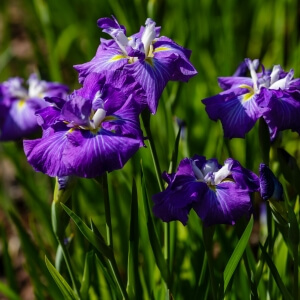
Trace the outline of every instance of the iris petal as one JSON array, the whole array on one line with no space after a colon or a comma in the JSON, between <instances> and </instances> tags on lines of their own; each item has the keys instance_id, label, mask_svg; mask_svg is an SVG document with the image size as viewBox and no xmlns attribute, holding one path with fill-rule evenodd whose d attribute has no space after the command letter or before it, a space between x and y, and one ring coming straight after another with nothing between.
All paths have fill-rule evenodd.
<instances>
[{"instance_id":1,"label":"iris petal","mask_svg":"<svg viewBox=\"0 0 300 300\"><path fill-rule=\"evenodd\" d=\"M68 141L66 137L67 132L68 128L63 124L60 129L55 132L50 128L45 132L43 138L34 140L24 140L23 144L24 146L24 151L27 157L28 162L31 164L36 171L42 172L50 176L62 176L69 175L69 171L65 163L65 148Z\"/></svg>"},{"instance_id":2,"label":"iris petal","mask_svg":"<svg viewBox=\"0 0 300 300\"><path fill-rule=\"evenodd\" d=\"M75 71L76 69L79 73L79 82L82 83L87 75L93 72L100 73L105 70L115 70L123 67L128 62L128 58L125 57L121 50L117 49L113 49L112 48L98 52L96 56L90 61L89 62L77 65L74 65Z\"/></svg>"},{"instance_id":3,"label":"iris petal","mask_svg":"<svg viewBox=\"0 0 300 300\"><path fill-rule=\"evenodd\" d=\"M138 61L132 64L125 65L125 69L129 70L134 77L140 84L145 91L147 95L147 100L149 108L152 114L155 114L157 109L159 99L165 86L170 79L172 74L172 60L166 59L162 61L153 58L148 61Z\"/></svg>"},{"instance_id":4,"label":"iris petal","mask_svg":"<svg viewBox=\"0 0 300 300\"><path fill-rule=\"evenodd\" d=\"M68 135L68 140L71 142L67 144L66 151L68 155L66 162L68 166L71 170L71 174L83 177L91 178L99 176L108 170L108 172L122 168L129 159L140 147L140 143L138 140L131 138L117 135L108 131L102 129L96 134L94 134L89 131L75 130Z\"/></svg>"},{"instance_id":5,"label":"iris petal","mask_svg":"<svg viewBox=\"0 0 300 300\"><path fill-rule=\"evenodd\" d=\"M234 225L236 221L244 215L248 215L251 211L252 206L249 194L248 192L240 188L233 182L227 181L228 182L223 182L216 186L216 190L208 189L207 191L203 196L193 207L206 226L217 224L229 224Z\"/></svg>"}]
</instances>

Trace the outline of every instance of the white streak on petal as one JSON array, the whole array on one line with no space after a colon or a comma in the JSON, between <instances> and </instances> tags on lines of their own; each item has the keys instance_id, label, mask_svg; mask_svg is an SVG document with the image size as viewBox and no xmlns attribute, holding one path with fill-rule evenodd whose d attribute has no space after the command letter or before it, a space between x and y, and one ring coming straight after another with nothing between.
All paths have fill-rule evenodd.
<instances>
[{"instance_id":1,"label":"white streak on petal","mask_svg":"<svg viewBox=\"0 0 300 300\"><path fill-rule=\"evenodd\" d=\"M214 181L215 185L219 184L220 183L226 178L230 175L231 175L231 172L229 168L230 164L226 163L225 163L223 167L218 171L214 173Z\"/></svg>"}]
</instances>

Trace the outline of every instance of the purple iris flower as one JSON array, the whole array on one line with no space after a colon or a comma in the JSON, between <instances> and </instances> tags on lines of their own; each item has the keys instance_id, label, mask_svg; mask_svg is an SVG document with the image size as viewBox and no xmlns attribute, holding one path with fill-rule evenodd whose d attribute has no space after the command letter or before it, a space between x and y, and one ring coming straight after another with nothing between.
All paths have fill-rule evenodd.
<instances>
[{"instance_id":1,"label":"purple iris flower","mask_svg":"<svg viewBox=\"0 0 300 300\"><path fill-rule=\"evenodd\" d=\"M272 70L265 70L262 65L262 73L257 73L256 70L259 64L258 60L245 59L245 63L239 67L234 76L230 77L222 77L218 78L219 85L224 91L217 95L202 100L206 106L206 110L210 118L216 122L220 118L224 131L224 136L230 138L239 137L244 138L246 133L250 131L259 118L263 117L269 128L271 140L275 138L277 132L282 130L291 129L300 133L300 78L293 79L294 71L284 72L279 65L275 65ZM251 77L238 76L245 74L245 64L250 72Z\"/></svg>"},{"instance_id":2,"label":"purple iris flower","mask_svg":"<svg viewBox=\"0 0 300 300\"><path fill-rule=\"evenodd\" d=\"M128 160L140 147L144 145L142 132L139 123L140 102L144 96L142 88L127 74L119 72L103 72L99 74L93 73L86 77L82 88L73 92L66 100L56 97L45 99L52 105L37 111L38 121L43 129L43 136L38 140L24 140L24 150L28 160L35 170L54 176L62 177L72 175L91 178L99 176L105 172L122 168Z\"/></svg>"},{"instance_id":3,"label":"purple iris flower","mask_svg":"<svg viewBox=\"0 0 300 300\"><path fill-rule=\"evenodd\" d=\"M104 70L127 69L140 84L147 94L147 104L153 115L157 109L159 99L164 88L169 80L178 81L187 81L192 77L198 73L189 60L191 51L180 46L170 39L163 36L159 37L160 31L160 27L156 27L154 21L149 18L146 20L145 27L142 26L139 32L129 37L126 36L126 30L124 26L120 25L114 17L112 19L108 18L102 18L98 20L98 25L103 31L111 36L113 40L102 40L95 56L91 61L74 67L79 73L79 81L82 82L87 75L92 72L100 73Z\"/></svg>"},{"instance_id":4,"label":"purple iris flower","mask_svg":"<svg viewBox=\"0 0 300 300\"><path fill-rule=\"evenodd\" d=\"M33 133L39 128L35 114L36 110L40 109L48 105L43 98L52 96L65 97L68 91L68 87L59 83L45 81L38 79L37 74L32 74L27 81L28 87L25 88L23 79L16 77L10 79L0 84L0 140L3 141L15 140L20 139Z\"/></svg>"},{"instance_id":5,"label":"purple iris flower","mask_svg":"<svg viewBox=\"0 0 300 300\"><path fill-rule=\"evenodd\" d=\"M179 220L185 225L188 219L188 213L193 208L206 226L217 224L234 224L240 217L251 214L252 205L249 193L259 190L259 179L254 173L242 167L238 161L228 158L222 167L215 158L207 160L202 156L195 155L192 159L186 158L181 161L176 173L172 174L163 173L163 178L168 184L167 189L153 196L154 205L153 210L154 214L166 222L174 220Z\"/></svg>"}]
</instances>

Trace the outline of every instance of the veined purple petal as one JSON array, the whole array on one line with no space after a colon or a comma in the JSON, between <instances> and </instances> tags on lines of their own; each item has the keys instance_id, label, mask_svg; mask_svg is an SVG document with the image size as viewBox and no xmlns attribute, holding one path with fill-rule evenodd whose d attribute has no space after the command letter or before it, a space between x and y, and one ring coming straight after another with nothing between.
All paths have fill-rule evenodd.
<instances>
[{"instance_id":1,"label":"veined purple petal","mask_svg":"<svg viewBox=\"0 0 300 300\"><path fill-rule=\"evenodd\" d=\"M217 224L229 224L234 225L236 221L245 215L249 215L251 211L252 206L249 194L248 192L238 187L234 182L227 181L221 183L216 186L215 190L208 188L206 192L202 197L193 207L206 226Z\"/></svg>"},{"instance_id":2,"label":"veined purple petal","mask_svg":"<svg viewBox=\"0 0 300 300\"><path fill-rule=\"evenodd\" d=\"M61 110L55 106L49 106L47 107L36 111L36 116L38 125L42 127L44 129L46 129L51 126L58 122L61 114Z\"/></svg>"},{"instance_id":3,"label":"veined purple petal","mask_svg":"<svg viewBox=\"0 0 300 300\"><path fill-rule=\"evenodd\" d=\"M61 111L61 118L60 116L61 121L66 121L72 124L78 125L81 126L89 125L89 117L91 113L92 103L92 101L75 94L73 94L73 96L66 102Z\"/></svg>"},{"instance_id":4,"label":"veined purple petal","mask_svg":"<svg viewBox=\"0 0 300 300\"><path fill-rule=\"evenodd\" d=\"M23 144L25 153L28 161L36 171L42 172L52 177L69 175L70 171L66 165L66 157L69 155L65 155L65 148L68 142L66 135L69 129L65 125L61 123L56 126L56 132L52 128L48 128L44 133L43 137L39 139L33 140L24 140Z\"/></svg>"},{"instance_id":5,"label":"veined purple petal","mask_svg":"<svg viewBox=\"0 0 300 300\"><path fill-rule=\"evenodd\" d=\"M161 218L165 222L169 222L175 220L179 220L184 226L187 222L189 213L194 204L196 203L207 188L207 185L202 182L191 181L192 177L186 177L181 179L181 185L175 184L170 184L166 190L160 193L153 195L152 199L154 203L153 212L156 217Z\"/></svg>"},{"instance_id":6,"label":"veined purple petal","mask_svg":"<svg viewBox=\"0 0 300 300\"><path fill-rule=\"evenodd\" d=\"M111 132L101 129L97 134L84 130L74 130L67 135L69 143L67 144L66 153L68 153L66 161L68 166L71 170L71 174L82 177L93 178L101 175L106 171L110 172L117 169L121 169L124 165L134 154L140 148L140 141L136 139L131 138L115 134Z\"/></svg>"},{"instance_id":7,"label":"veined purple petal","mask_svg":"<svg viewBox=\"0 0 300 300\"><path fill-rule=\"evenodd\" d=\"M162 59L168 58L172 59L175 66L173 67L172 71L173 71L172 75L171 80L178 81L176 80L184 81L188 81L189 79L197 74L196 70L189 60L190 54L191 56L191 51L180 46L170 39L166 37L160 37L153 45L153 53L155 58L159 60L164 60Z\"/></svg>"},{"instance_id":8,"label":"veined purple petal","mask_svg":"<svg viewBox=\"0 0 300 300\"><path fill-rule=\"evenodd\" d=\"M152 58L145 61L138 61L134 63L126 65L125 69L132 73L132 75L139 83L145 91L147 96L147 100L148 106L152 114L156 113L158 102L163 90L167 83L171 79L172 73L172 60L168 59L160 60L154 59L156 58Z\"/></svg>"},{"instance_id":9,"label":"veined purple petal","mask_svg":"<svg viewBox=\"0 0 300 300\"><path fill-rule=\"evenodd\" d=\"M202 101L206 106L206 110L210 118L215 121L220 119L223 127L224 132L224 136L229 138L238 137L243 138L247 132L251 130L258 118L262 116L264 111L269 108L262 109L257 105L256 100L257 95L252 96L249 100L244 100L247 94L237 96L233 94L223 96L219 94L218 95L202 100Z\"/></svg>"},{"instance_id":10,"label":"veined purple petal","mask_svg":"<svg viewBox=\"0 0 300 300\"><path fill-rule=\"evenodd\" d=\"M105 70L116 70L121 68L128 63L128 59L123 53L120 49L115 49L111 48L106 50L101 50L91 61L86 63L73 66L79 73L79 82L82 83L87 75L93 72L98 73L100 73Z\"/></svg>"},{"instance_id":11,"label":"veined purple petal","mask_svg":"<svg viewBox=\"0 0 300 300\"><path fill-rule=\"evenodd\" d=\"M84 82L84 86L78 91L78 95L82 96L84 98L93 100L93 109L95 109L95 101L101 100L108 115L113 114L123 106L129 97L132 97L132 101L134 101L140 106L139 110L140 112L146 103L146 96L144 91L140 85L131 75L128 71L124 70L120 70L110 71L107 70L100 73L92 73L87 76Z\"/></svg>"},{"instance_id":12,"label":"veined purple petal","mask_svg":"<svg viewBox=\"0 0 300 300\"><path fill-rule=\"evenodd\" d=\"M140 112L139 108L131 98L132 97L128 97L127 102L118 110L112 115L107 119L109 120L102 123L102 127L107 130L112 131L117 134L133 138L140 140L140 146L144 146L144 141L143 134L140 128L139 117Z\"/></svg>"},{"instance_id":13,"label":"veined purple petal","mask_svg":"<svg viewBox=\"0 0 300 300\"><path fill-rule=\"evenodd\" d=\"M254 192L259 190L259 179L257 175L251 171L242 167L240 163L232 158L229 158L225 160L224 164L228 164L229 165L229 169L234 180L237 186L248 192Z\"/></svg>"},{"instance_id":14,"label":"veined purple petal","mask_svg":"<svg viewBox=\"0 0 300 300\"><path fill-rule=\"evenodd\" d=\"M237 88L242 85L246 85L252 87L253 85L252 79L248 77L237 77L233 76L235 77L218 77L218 83L220 87L224 90L227 90L232 88L235 87Z\"/></svg>"},{"instance_id":15,"label":"veined purple petal","mask_svg":"<svg viewBox=\"0 0 300 300\"><path fill-rule=\"evenodd\" d=\"M271 140L274 139L278 131L290 129L300 132L300 101L294 98L291 93L287 91L277 90L272 90L264 89L263 92L266 98L270 100L268 104L269 110L264 112L263 116L269 128Z\"/></svg>"}]
</instances>

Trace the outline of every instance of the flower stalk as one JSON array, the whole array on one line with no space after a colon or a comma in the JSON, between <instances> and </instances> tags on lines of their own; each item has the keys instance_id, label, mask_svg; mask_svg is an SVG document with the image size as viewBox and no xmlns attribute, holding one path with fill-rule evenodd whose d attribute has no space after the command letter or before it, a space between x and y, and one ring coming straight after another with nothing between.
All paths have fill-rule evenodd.
<instances>
[{"instance_id":1,"label":"flower stalk","mask_svg":"<svg viewBox=\"0 0 300 300\"><path fill-rule=\"evenodd\" d=\"M71 279L73 288L78 297L80 297L79 288L78 282L77 282L74 270L72 266L71 259L64 241L65 230L68 224L69 220L60 203L67 203L71 196L76 179L69 177L65 186L63 188L59 182L59 178L56 178L54 194L51 210L52 227L57 240L63 254L64 259Z\"/></svg>"}]
</instances>

